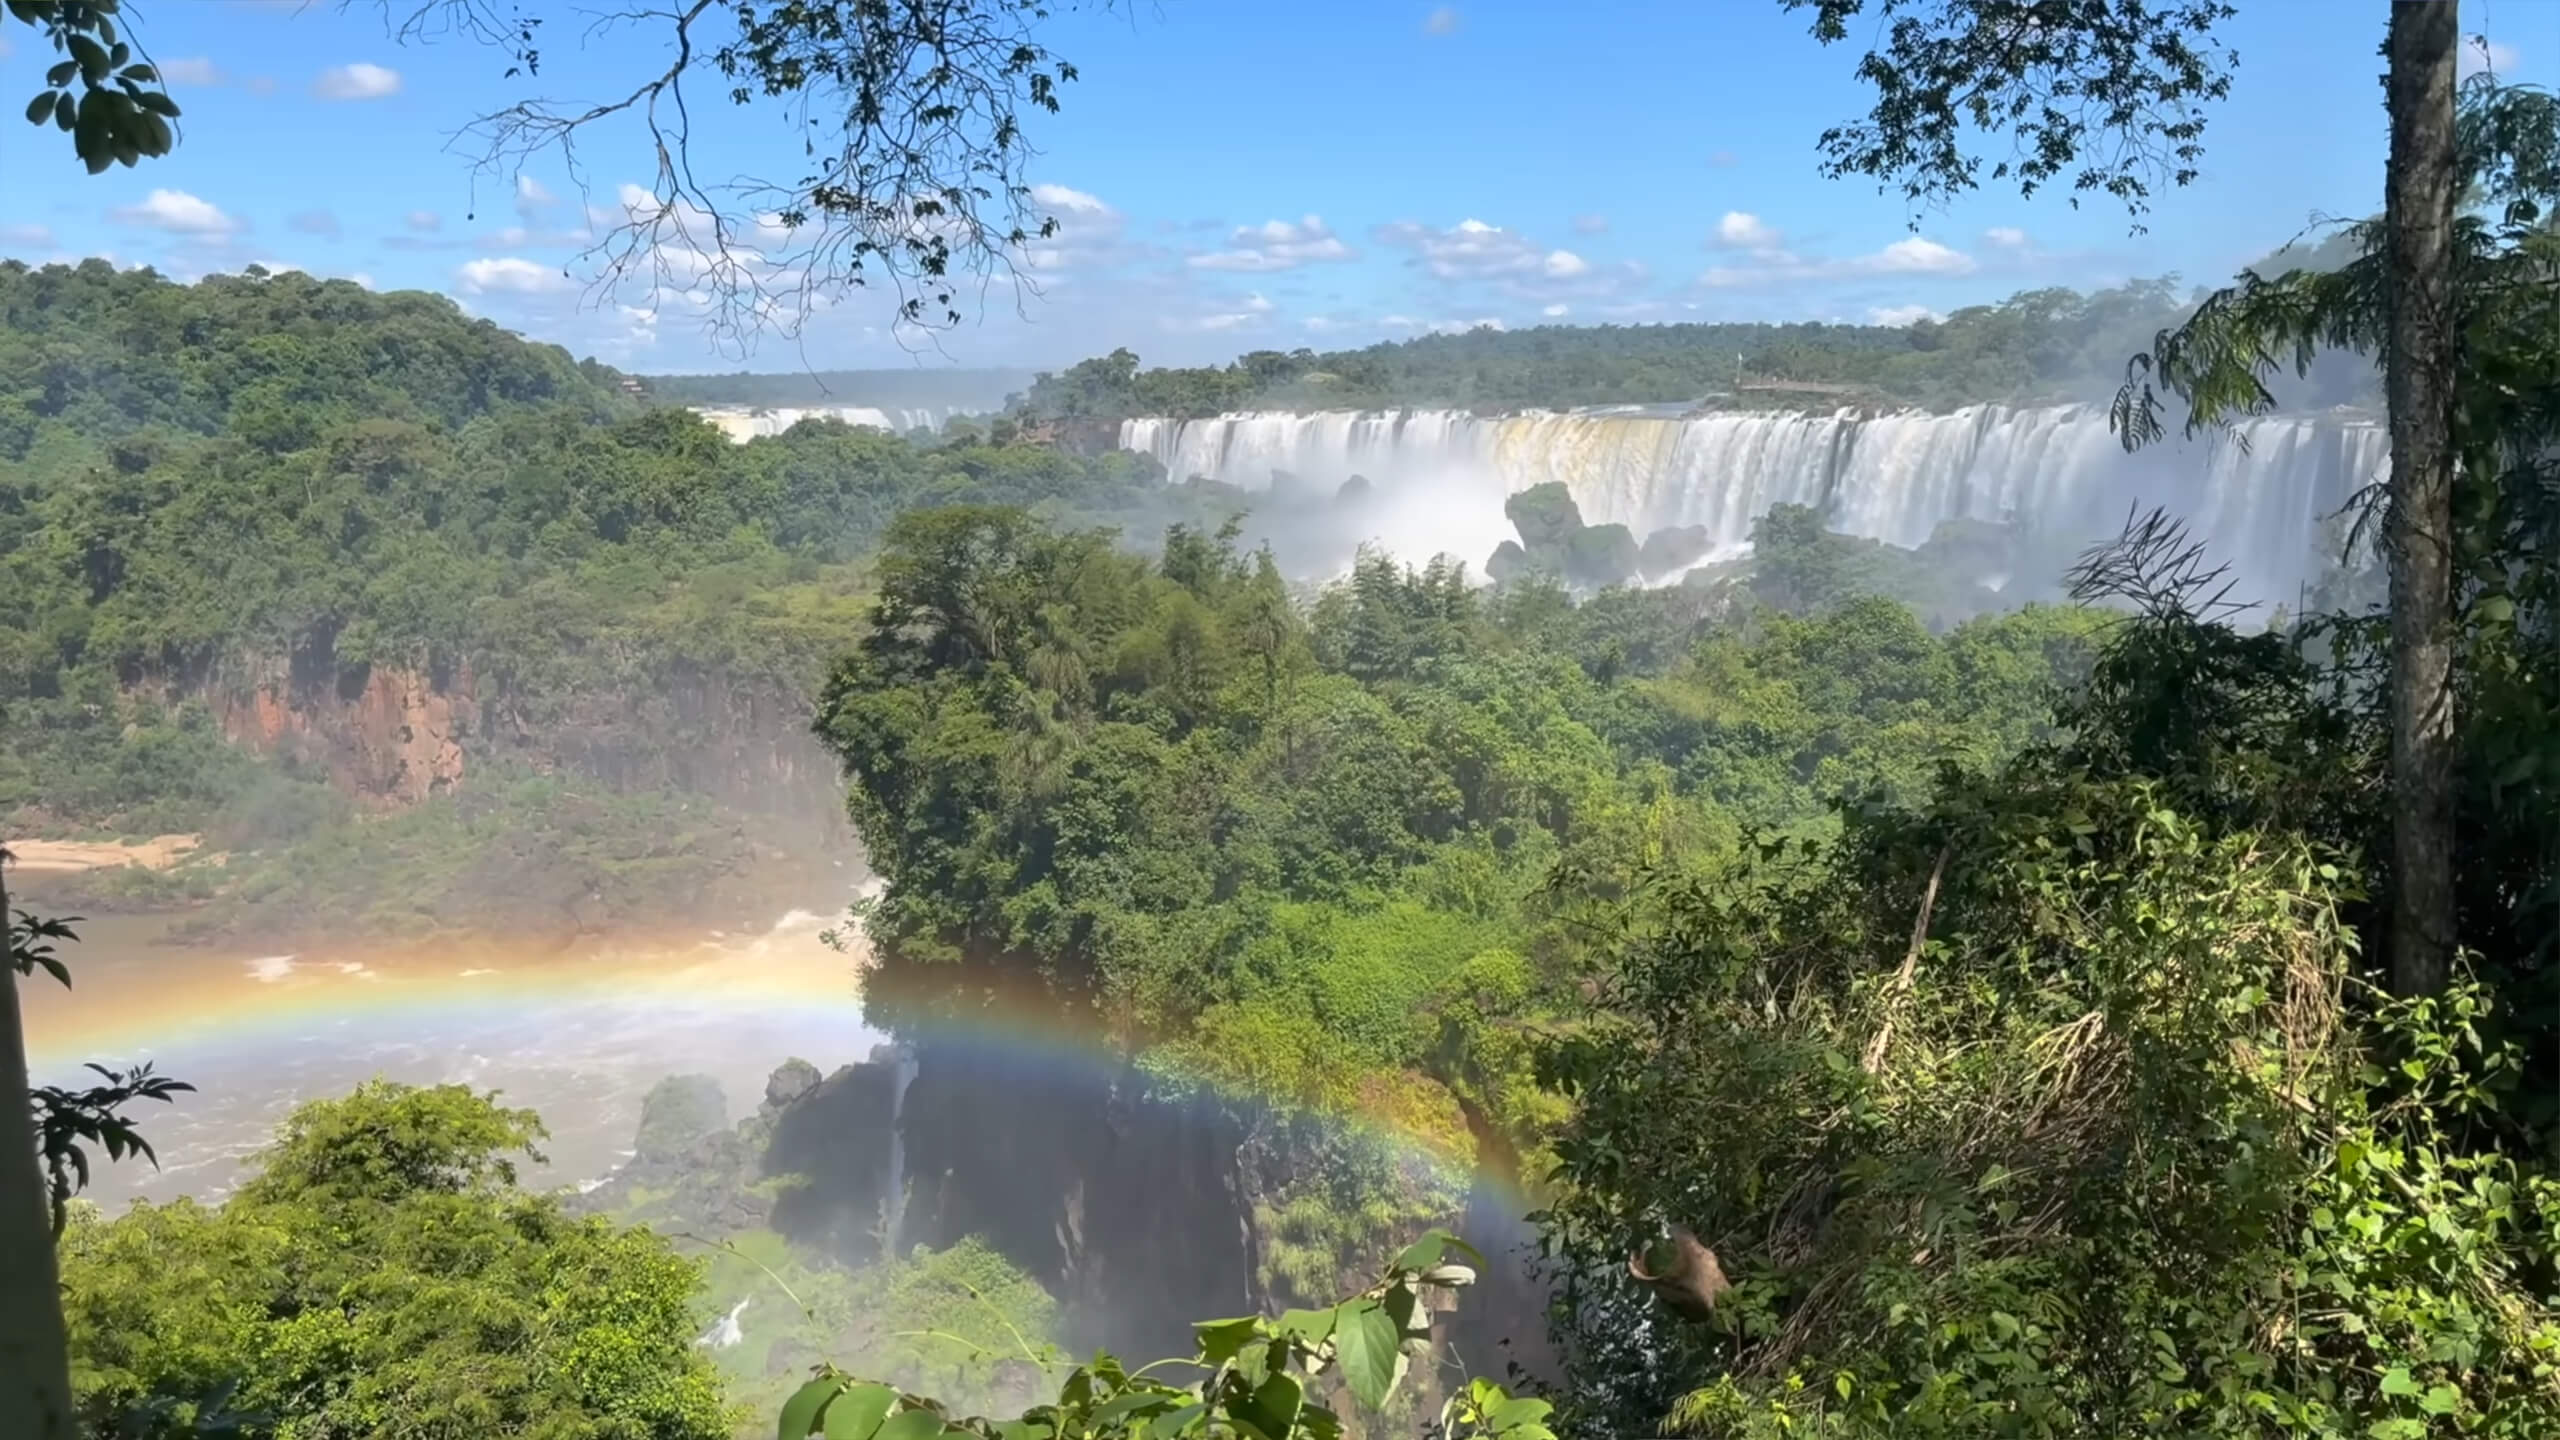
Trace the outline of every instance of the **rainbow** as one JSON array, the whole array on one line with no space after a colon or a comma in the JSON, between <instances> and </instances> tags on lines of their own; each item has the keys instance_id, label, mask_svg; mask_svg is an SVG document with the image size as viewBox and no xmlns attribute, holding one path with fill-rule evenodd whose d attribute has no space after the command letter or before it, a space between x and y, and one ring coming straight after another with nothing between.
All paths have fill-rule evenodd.
<instances>
[{"instance_id":1,"label":"rainbow","mask_svg":"<svg viewBox=\"0 0 2560 1440\"><path fill-rule=\"evenodd\" d=\"M691 940L607 940L564 947L467 941L261 956L157 946L140 957L83 957L84 944L64 948L75 988L27 985L29 1057L40 1080L75 1072L83 1061L124 1064L147 1059L182 1079L297 1054L459 1046L502 1054L512 1045L588 1044L627 1067L637 1062L664 1074L699 1070L715 1048L749 1048L756 1077L796 1053L826 1068L862 1058L886 1038L866 1020L860 985L861 954L818 943L826 918L795 910L761 935L704 935ZM1014 1063L1085 1073L1126 1063L1113 1048L1033 1004L1008 1004L909 1038L979 1047ZM1419 1131L1394 1113L1362 1105L1337 1120L1434 1166L1447 1164L1446 1137ZM1528 1203L1510 1177L1479 1175L1517 1215ZM1224 1090L1223 1098L1248 1103L1266 1098Z\"/></svg>"}]
</instances>

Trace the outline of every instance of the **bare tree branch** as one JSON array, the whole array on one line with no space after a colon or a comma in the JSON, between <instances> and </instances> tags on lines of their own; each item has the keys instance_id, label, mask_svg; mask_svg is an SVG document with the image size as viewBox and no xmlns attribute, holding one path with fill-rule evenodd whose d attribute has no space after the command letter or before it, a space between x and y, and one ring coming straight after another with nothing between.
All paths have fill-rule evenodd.
<instances>
[{"instance_id":1,"label":"bare tree branch","mask_svg":"<svg viewBox=\"0 0 2560 1440\"><path fill-rule=\"evenodd\" d=\"M623 88L575 103L536 95L477 118L455 135L455 148L472 157L474 180L516 181L546 159L566 169L582 202L591 297L655 311L672 299L700 309L714 338L735 343L766 333L796 340L807 321L860 290L886 288L901 335L924 335L961 322L964 278L1037 296L1025 259L1058 225L1036 205L1026 171L1037 155L1025 130L1026 115L1059 110L1059 89L1077 74L1034 36L1053 8L1044 0L633 0L589 15L586 36L622 29L663 40L665 61ZM391 33L405 44L455 36L502 51L510 78L540 81L545 7L513 0L339 0L379 5ZM719 173L697 168L697 147L715 128L720 102L779 120L801 160L795 173ZM612 185L602 204L589 151L625 140L647 147L648 182Z\"/></svg>"}]
</instances>

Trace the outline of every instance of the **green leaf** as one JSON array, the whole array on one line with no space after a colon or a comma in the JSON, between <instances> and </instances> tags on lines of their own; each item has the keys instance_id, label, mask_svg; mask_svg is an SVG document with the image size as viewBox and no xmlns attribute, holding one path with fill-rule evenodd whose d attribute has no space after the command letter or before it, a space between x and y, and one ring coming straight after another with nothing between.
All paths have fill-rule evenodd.
<instances>
[{"instance_id":1,"label":"green leaf","mask_svg":"<svg viewBox=\"0 0 2560 1440\"><path fill-rule=\"evenodd\" d=\"M146 111L168 118L177 118L182 111L167 94L156 92L143 92L137 99L137 103Z\"/></svg>"},{"instance_id":2,"label":"green leaf","mask_svg":"<svg viewBox=\"0 0 2560 1440\"><path fill-rule=\"evenodd\" d=\"M1295 1428L1303 1397L1303 1387L1297 1379L1287 1374L1274 1374L1263 1381L1240 1407L1241 1417L1273 1440L1286 1440Z\"/></svg>"},{"instance_id":3,"label":"green leaf","mask_svg":"<svg viewBox=\"0 0 2560 1440\"><path fill-rule=\"evenodd\" d=\"M84 80L93 85L103 80L111 67L107 50L90 37L74 32L66 37L69 50Z\"/></svg>"},{"instance_id":4,"label":"green leaf","mask_svg":"<svg viewBox=\"0 0 2560 1440\"><path fill-rule=\"evenodd\" d=\"M782 1406L776 1440L808 1440L821 1410L832 1397L843 1389L844 1382L838 1378L828 1377L810 1381L795 1392Z\"/></svg>"},{"instance_id":5,"label":"green leaf","mask_svg":"<svg viewBox=\"0 0 2560 1440\"><path fill-rule=\"evenodd\" d=\"M1144 1411L1161 1411L1170 1407L1173 1397L1157 1391L1127 1391L1094 1408L1090 1418L1095 1428ZM884 1430L880 1440L905 1440L905 1437L889 1437Z\"/></svg>"},{"instance_id":6,"label":"green leaf","mask_svg":"<svg viewBox=\"0 0 2560 1440\"><path fill-rule=\"evenodd\" d=\"M32 124L41 124L53 113L56 95L50 90L38 92L29 102L25 110L26 119Z\"/></svg>"},{"instance_id":7,"label":"green leaf","mask_svg":"<svg viewBox=\"0 0 2560 1440\"><path fill-rule=\"evenodd\" d=\"M871 1440L898 1401L897 1392L887 1386L875 1384L857 1384L849 1387L824 1409L824 1440Z\"/></svg>"},{"instance_id":8,"label":"green leaf","mask_svg":"<svg viewBox=\"0 0 2560 1440\"><path fill-rule=\"evenodd\" d=\"M1257 1340L1240 1348L1234 1359L1236 1373L1248 1387L1259 1387L1272 1372L1271 1359L1272 1342Z\"/></svg>"},{"instance_id":9,"label":"green leaf","mask_svg":"<svg viewBox=\"0 0 2560 1440\"><path fill-rule=\"evenodd\" d=\"M1414 1321L1417 1299L1414 1291L1400 1284L1388 1290L1380 1302L1399 1335L1412 1334L1416 1328ZM1427 1332L1429 1321L1426 1311L1420 1327Z\"/></svg>"},{"instance_id":10,"label":"green leaf","mask_svg":"<svg viewBox=\"0 0 2560 1440\"><path fill-rule=\"evenodd\" d=\"M1337 1319L1337 1310L1331 1309L1318 1311L1293 1308L1285 1311L1275 1325L1280 1333L1301 1340L1310 1345L1320 1343L1332 1333Z\"/></svg>"},{"instance_id":11,"label":"green leaf","mask_svg":"<svg viewBox=\"0 0 2560 1440\"><path fill-rule=\"evenodd\" d=\"M943 1417L933 1411L924 1409L906 1409L891 1416L874 1431L874 1440L931 1440L940 1435L944 1427Z\"/></svg>"},{"instance_id":12,"label":"green leaf","mask_svg":"<svg viewBox=\"0 0 2560 1440\"><path fill-rule=\"evenodd\" d=\"M49 68L46 73L46 82L49 88L59 88L68 83L78 71L77 63L73 61L63 61Z\"/></svg>"},{"instance_id":13,"label":"green leaf","mask_svg":"<svg viewBox=\"0 0 2560 1440\"><path fill-rule=\"evenodd\" d=\"M1488 1426L1497 1431L1506 1431L1518 1426L1543 1421L1552 1411L1552 1406L1546 1401L1533 1398L1522 1397L1508 1399L1494 1408L1486 1418Z\"/></svg>"},{"instance_id":14,"label":"green leaf","mask_svg":"<svg viewBox=\"0 0 2560 1440\"><path fill-rule=\"evenodd\" d=\"M1400 1336L1397 1328L1378 1301L1363 1299L1338 1307L1334 1335L1337 1361L1354 1396L1366 1407L1374 1410L1382 1405L1394 1381Z\"/></svg>"},{"instance_id":15,"label":"green leaf","mask_svg":"<svg viewBox=\"0 0 2560 1440\"><path fill-rule=\"evenodd\" d=\"M2433 1415L2452 1415L2459 1409L2460 1395L2456 1387L2448 1384L2440 1384L2429 1387L2419 1400L2419 1409Z\"/></svg>"},{"instance_id":16,"label":"green leaf","mask_svg":"<svg viewBox=\"0 0 2560 1440\"><path fill-rule=\"evenodd\" d=\"M1407 1272L1419 1272L1437 1265L1446 1251L1450 1237L1442 1232L1435 1230L1429 1232L1404 1249L1395 1260L1393 1268Z\"/></svg>"},{"instance_id":17,"label":"green leaf","mask_svg":"<svg viewBox=\"0 0 2560 1440\"><path fill-rule=\"evenodd\" d=\"M2387 1396L2404 1397L2419 1394L2421 1390L2405 1366L2394 1366L2384 1372L2380 1384L2381 1393Z\"/></svg>"},{"instance_id":18,"label":"green leaf","mask_svg":"<svg viewBox=\"0 0 2560 1440\"><path fill-rule=\"evenodd\" d=\"M1245 1344L1253 1338L1260 1322L1258 1317L1244 1317L1203 1322L1195 1326L1201 1360L1212 1367L1223 1364L1234 1358Z\"/></svg>"}]
</instances>

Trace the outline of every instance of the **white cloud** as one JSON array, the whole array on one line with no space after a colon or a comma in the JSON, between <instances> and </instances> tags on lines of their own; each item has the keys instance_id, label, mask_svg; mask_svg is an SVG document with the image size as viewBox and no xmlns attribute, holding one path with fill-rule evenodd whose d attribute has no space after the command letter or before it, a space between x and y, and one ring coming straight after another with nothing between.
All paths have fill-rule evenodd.
<instances>
[{"instance_id":1,"label":"white cloud","mask_svg":"<svg viewBox=\"0 0 2560 1440\"><path fill-rule=\"evenodd\" d=\"M0 245L35 250L51 250L56 240L49 228L40 224L22 223L0 223Z\"/></svg>"},{"instance_id":2,"label":"white cloud","mask_svg":"<svg viewBox=\"0 0 2560 1440\"><path fill-rule=\"evenodd\" d=\"M1231 235L1231 248L1192 256L1186 262L1194 268L1243 272L1268 272L1292 269L1303 264L1355 259L1357 253L1345 244L1319 216L1310 214L1295 222L1275 219L1258 226L1239 227Z\"/></svg>"},{"instance_id":3,"label":"white cloud","mask_svg":"<svg viewBox=\"0 0 2560 1440\"><path fill-rule=\"evenodd\" d=\"M1594 235L1605 233L1609 230L1609 220L1604 214L1590 213L1576 216L1572 222L1572 228L1577 234Z\"/></svg>"},{"instance_id":4,"label":"white cloud","mask_svg":"<svg viewBox=\"0 0 2560 1440\"><path fill-rule=\"evenodd\" d=\"M2521 62L2520 54L2515 47L2480 35L2465 36L2459 51L2459 69L2464 76L2485 72L2493 73L2503 79L2511 78Z\"/></svg>"},{"instance_id":5,"label":"white cloud","mask_svg":"<svg viewBox=\"0 0 2560 1440\"><path fill-rule=\"evenodd\" d=\"M170 85L210 87L221 84L224 77L218 67L208 58L195 57L173 59L157 63L156 67L161 78Z\"/></svg>"},{"instance_id":6,"label":"white cloud","mask_svg":"<svg viewBox=\"0 0 2560 1440\"><path fill-rule=\"evenodd\" d=\"M337 237L341 232L340 223L335 215L327 209L313 209L295 213L288 220L288 227L301 233Z\"/></svg>"},{"instance_id":7,"label":"white cloud","mask_svg":"<svg viewBox=\"0 0 2560 1440\"><path fill-rule=\"evenodd\" d=\"M332 101L357 101L383 98L399 93L402 87L402 78L396 70L367 62L358 62L326 69L315 80L311 92L319 98Z\"/></svg>"},{"instance_id":8,"label":"white cloud","mask_svg":"<svg viewBox=\"0 0 2560 1440\"><path fill-rule=\"evenodd\" d=\"M1048 210L1063 212L1068 215L1104 215L1113 213L1112 208L1094 195L1062 185L1043 183L1031 186L1031 197L1035 205Z\"/></svg>"},{"instance_id":9,"label":"white cloud","mask_svg":"<svg viewBox=\"0 0 2560 1440\"><path fill-rule=\"evenodd\" d=\"M1259 327L1275 308L1274 303L1259 293L1252 293L1233 303L1233 308L1189 317L1169 316L1163 322L1168 329L1204 332L1220 332Z\"/></svg>"},{"instance_id":10,"label":"white cloud","mask_svg":"<svg viewBox=\"0 0 2560 1440\"><path fill-rule=\"evenodd\" d=\"M556 205L556 197L534 177L521 173L516 177L515 208L517 215L529 222L534 220L540 213Z\"/></svg>"},{"instance_id":11,"label":"white cloud","mask_svg":"<svg viewBox=\"0 0 2560 1440\"><path fill-rule=\"evenodd\" d=\"M1883 273L1962 274L1977 268L1971 257L1938 243L1919 236L1912 236L1888 245L1865 262L1870 269Z\"/></svg>"},{"instance_id":12,"label":"white cloud","mask_svg":"<svg viewBox=\"0 0 2560 1440\"><path fill-rule=\"evenodd\" d=\"M1382 243L1413 250L1424 266L1435 276L1448 280L1478 279L1536 271L1542 263L1543 251L1518 233L1470 217L1445 230L1436 230L1408 221L1379 226L1374 233Z\"/></svg>"},{"instance_id":13,"label":"white cloud","mask_svg":"<svg viewBox=\"0 0 2560 1440\"><path fill-rule=\"evenodd\" d=\"M465 293L476 295L500 294L531 295L558 293L570 289L572 282L558 270L519 257L493 257L470 260L456 270L456 282Z\"/></svg>"},{"instance_id":14,"label":"white cloud","mask_svg":"<svg viewBox=\"0 0 2560 1440\"><path fill-rule=\"evenodd\" d=\"M1542 315L1548 318L1562 318L1569 315L1571 307L1567 304L1560 302L1547 305L1541 311Z\"/></svg>"},{"instance_id":15,"label":"white cloud","mask_svg":"<svg viewBox=\"0 0 2560 1440\"><path fill-rule=\"evenodd\" d=\"M165 230L174 233L201 236L226 236L240 228L237 221L212 204L184 191L154 188L140 205L117 208L110 217L121 223Z\"/></svg>"},{"instance_id":16,"label":"white cloud","mask_svg":"<svg viewBox=\"0 0 2560 1440\"><path fill-rule=\"evenodd\" d=\"M1782 238L1780 232L1749 212L1729 211L1718 221L1713 243L1723 248L1762 252L1778 251Z\"/></svg>"},{"instance_id":17,"label":"white cloud","mask_svg":"<svg viewBox=\"0 0 2560 1440\"><path fill-rule=\"evenodd\" d=\"M1451 289L1487 288L1500 298L1538 303L1571 298L1601 298L1644 286L1650 278L1644 266L1630 262L1597 263L1571 250L1543 246L1519 232L1471 218L1441 230L1406 221L1379 226L1372 232L1382 244L1411 251L1416 265ZM1446 302L1473 305L1488 297Z\"/></svg>"},{"instance_id":18,"label":"white cloud","mask_svg":"<svg viewBox=\"0 0 2560 1440\"><path fill-rule=\"evenodd\" d=\"M1125 240L1126 216L1098 196L1066 186L1045 183L1031 187L1032 202L1048 212L1056 226L1051 234L1027 241L1021 262L1044 286L1059 282L1066 272L1099 268L1128 257L1131 251Z\"/></svg>"},{"instance_id":19,"label":"white cloud","mask_svg":"<svg viewBox=\"0 0 2560 1440\"><path fill-rule=\"evenodd\" d=\"M2026 248L2029 236L2021 228L2004 226L1987 229L1983 234L1984 242L1998 249L2015 250Z\"/></svg>"},{"instance_id":20,"label":"white cloud","mask_svg":"<svg viewBox=\"0 0 2560 1440\"><path fill-rule=\"evenodd\" d=\"M1460 17L1456 7L1443 5L1430 12L1425 21L1426 33L1443 36L1454 33L1460 27Z\"/></svg>"},{"instance_id":21,"label":"white cloud","mask_svg":"<svg viewBox=\"0 0 2560 1440\"><path fill-rule=\"evenodd\" d=\"M1699 277L1699 283L1707 288L1732 289L1774 284L1883 275L1962 275L1977 269L1977 262L1969 255L1923 237L1911 236L1887 245L1870 254L1838 259L1808 259L1778 248L1754 250L1745 264L1713 266Z\"/></svg>"},{"instance_id":22,"label":"white cloud","mask_svg":"<svg viewBox=\"0 0 2560 1440\"><path fill-rule=\"evenodd\" d=\"M1911 304L1910 305L1869 307L1866 316L1868 324L1897 328L1904 328L1924 320L1943 322L1945 315L1925 305Z\"/></svg>"},{"instance_id":23,"label":"white cloud","mask_svg":"<svg viewBox=\"0 0 2560 1440\"><path fill-rule=\"evenodd\" d=\"M411 231L419 233L432 233L441 229L442 223L441 216L435 212L426 210L413 210L404 217L404 223Z\"/></svg>"}]
</instances>

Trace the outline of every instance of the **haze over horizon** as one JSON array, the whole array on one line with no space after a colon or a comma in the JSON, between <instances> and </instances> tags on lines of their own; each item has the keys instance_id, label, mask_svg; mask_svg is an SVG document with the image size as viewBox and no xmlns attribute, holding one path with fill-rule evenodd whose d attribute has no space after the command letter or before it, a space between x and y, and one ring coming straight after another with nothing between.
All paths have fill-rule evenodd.
<instances>
[{"instance_id":1,"label":"haze over horizon","mask_svg":"<svg viewBox=\"0 0 2560 1440\"><path fill-rule=\"evenodd\" d=\"M629 131L582 146L585 175L537 166L494 194L450 137L475 116L527 95L498 52L466 43L394 45L375 16L281 0L226 0L148 12L142 36L187 110L183 171L146 167L87 177L35 126L0 126L0 159L20 200L0 228L0 255L39 264L98 255L188 279L260 264L449 294L475 315L629 369L653 373L901 366L1056 367L1125 345L1152 363L1205 363L1257 348L1340 348L1478 325L1792 319L1894 324L2050 284L2088 288L2161 273L2216 280L2325 216L2369 208L2384 131L2369 25L2335 23L2340 7L2309 0L2247 6L2227 32L2242 60L2230 100L2215 109L2199 184L2158 198L2140 235L2110 200L2072 208L1995 184L1916 223L1901 199L1817 174L1816 136L1860 111L1856 42L1826 49L1777 6L1714 7L1665 16L1619 2L1559 13L1522 3L1170 7L1137 16L1062 15L1046 37L1081 72L1058 115L1036 117L1035 200L1060 226L1021 257L1040 293L964 286L965 324L930 341L891 333L886 294L819 315L796 343L769 338L745 354L715 345L681 292L591 294L580 262L593 214L634 178L646 141ZM541 94L583 100L653 63L639 31L546 34ZM2556 53L2513 14L2473 7L2473 61L2532 82ZM699 153L719 164L752 154L774 117L715 108ZM2310 115L2334 141L2306 150L2286 140Z\"/></svg>"}]
</instances>

